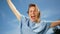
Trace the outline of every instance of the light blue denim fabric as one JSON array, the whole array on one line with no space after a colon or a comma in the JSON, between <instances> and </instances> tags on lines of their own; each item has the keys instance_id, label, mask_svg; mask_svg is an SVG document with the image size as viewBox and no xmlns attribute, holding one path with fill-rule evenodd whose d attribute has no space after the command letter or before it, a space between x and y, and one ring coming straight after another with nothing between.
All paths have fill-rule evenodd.
<instances>
[{"instance_id":1,"label":"light blue denim fabric","mask_svg":"<svg viewBox=\"0 0 60 34\"><path fill-rule=\"evenodd\" d=\"M46 22L42 21L40 23L38 23L39 24L36 23L31 21L30 19L24 16L23 15L21 16L21 20L20 20L20 34L46 34L49 29L50 23L46 23ZM37 24L37 25L36 25Z\"/></svg>"}]
</instances>

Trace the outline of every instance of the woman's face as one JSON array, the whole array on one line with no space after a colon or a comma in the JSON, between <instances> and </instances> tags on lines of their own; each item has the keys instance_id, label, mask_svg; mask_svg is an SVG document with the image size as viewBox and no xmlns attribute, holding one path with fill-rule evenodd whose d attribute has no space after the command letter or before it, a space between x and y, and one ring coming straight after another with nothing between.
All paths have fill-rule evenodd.
<instances>
[{"instance_id":1,"label":"woman's face","mask_svg":"<svg viewBox=\"0 0 60 34\"><path fill-rule=\"evenodd\" d=\"M39 17L39 12L37 8L33 6L32 5L29 9L29 13L28 13L31 21L35 22L39 19L38 15Z\"/></svg>"}]
</instances>

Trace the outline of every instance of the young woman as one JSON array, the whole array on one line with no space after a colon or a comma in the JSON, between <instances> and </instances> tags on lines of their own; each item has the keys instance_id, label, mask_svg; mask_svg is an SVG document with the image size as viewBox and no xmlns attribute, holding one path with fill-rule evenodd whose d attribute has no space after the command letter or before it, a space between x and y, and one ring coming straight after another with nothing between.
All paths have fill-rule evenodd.
<instances>
[{"instance_id":1,"label":"young woman","mask_svg":"<svg viewBox=\"0 0 60 34\"><path fill-rule=\"evenodd\" d=\"M48 23L44 22L45 21L40 20L40 12L37 6L38 5L32 4L30 4L28 9L28 13L29 17L26 17L20 14L19 12L15 7L11 1L12 0L7 0L7 2L12 11L16 16L20 23L20 34L46 34L46 33L50 27L52 27L56 26L60 24L60 22L55 23L57 22ZM59 19L59 21L60 21L60 20Z\"/></svg>"}]
</instances>

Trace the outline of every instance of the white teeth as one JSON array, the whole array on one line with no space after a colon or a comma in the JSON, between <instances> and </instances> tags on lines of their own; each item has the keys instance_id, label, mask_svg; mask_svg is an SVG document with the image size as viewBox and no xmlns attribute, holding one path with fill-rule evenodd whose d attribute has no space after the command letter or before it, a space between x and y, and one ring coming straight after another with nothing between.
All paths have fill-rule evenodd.
<instances>
[{"instance_id":1,"label":"white teeth","mask_svg":"<svg viewBox=\"0 0 60 34\"><path fill-rule=\"evenodd\" d=\"M35 18L35 16L31 16L31 18Z\"/></svg>"}]
</instances>

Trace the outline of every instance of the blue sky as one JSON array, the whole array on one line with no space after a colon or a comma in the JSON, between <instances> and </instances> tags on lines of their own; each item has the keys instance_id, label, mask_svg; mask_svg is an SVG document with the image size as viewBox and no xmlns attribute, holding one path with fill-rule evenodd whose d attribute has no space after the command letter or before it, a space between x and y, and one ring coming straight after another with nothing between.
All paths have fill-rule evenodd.
<instances>
[{"instance_id":1,"label":"blue sky","mask_svg":"<svg viewBox=\"0 0 60 34\"><path fill-rule=\"evenodd\" d=\"M41 12L41 19L43 20L52 21L59 20L60 18L60 0L12 0L12 1L16 7L17 9L17 11L18 9L20 13L26 16L28 16L27 12L28 8L28 6L30 3L34 3L37 4L37 5L39 8ZM19 24L17 19L10 9L6 1L7 0L0 0L0 34L19 34Z\"/></svg>"}]
</instances>

